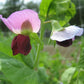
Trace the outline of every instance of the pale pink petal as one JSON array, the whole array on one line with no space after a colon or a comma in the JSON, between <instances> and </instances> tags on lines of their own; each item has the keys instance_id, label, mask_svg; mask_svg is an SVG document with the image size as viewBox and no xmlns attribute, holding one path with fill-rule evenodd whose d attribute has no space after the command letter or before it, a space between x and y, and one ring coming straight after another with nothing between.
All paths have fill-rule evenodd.
<instances>
[{"instance_id":1,"label":"pale pink petal","mask_svg":"<svg viewBox=\"0 0 84 84\"><path fill-rule=\"evenodd\" d=\"M20 32L19 30L15 29L14 25L12 24L10 20L7 19L2 17L2 15L0 15L0 18L9 29L13 32L17 34L21 33Z\"/></svg>"},{"instance_id":2,"label":"pale pink petal","mask_svg":"<svg viewBox=\"0 0 84 84\"><path fill-rule=\"evenodd\" d=\"M26 10L18 11L17 11L11 14L7 19L2 17L1 18L2 20L6 25L9 29L15 33L20 34L21 32L21 28L22 24L26 21L29 21L31 23L33 32L37 33L39 31L41 22L40 21L40 20L37 13L35 11L28 9L24 9Z\"/></svg>"},{"instance_id":3,"label":"pale pink petal","mask_svg":"<svg viewBox=\"0 0 84 84\"><path fill-rule=\"evenodd\" d=\"M77 27L79 26L75 26L73 27L78 28L78 33L77 31L76 36L81 36L82 35L84 31L83 28Z\"/></svg>"},{"instance_id":4,"label":"pale pink petal","mask_svg":"<svg viewBox=\"0 0 84 84\"><path fill-rule=\"evenodd\" d=\"M70 27L66 27L65 30L61 31L54 31L50 38L53 40L56 40L60 42L66 40L74 38L75 36L79 36L83 34L83 28L80 28L76 26L68 26Z\"/></svg>"},{"instance_id":5,"label":"pale pink petal","mask_svg":"<svg viewBox=\"0 0 84 84\"><path fill-rule=\"evenodd\" d=\"M0 15L0 20L2 17L2 15Z\"/></svg>"},{"instance_id":6,"label":"pale pink petal","mask_svg":"<svg viewBox=\"0 0 84 84\"><path fill-rule=\"evenodd\" d=\"M75 39L75 38L76 37L72 38L72 41L76 40Z\"/></svg>"}]
</instances>

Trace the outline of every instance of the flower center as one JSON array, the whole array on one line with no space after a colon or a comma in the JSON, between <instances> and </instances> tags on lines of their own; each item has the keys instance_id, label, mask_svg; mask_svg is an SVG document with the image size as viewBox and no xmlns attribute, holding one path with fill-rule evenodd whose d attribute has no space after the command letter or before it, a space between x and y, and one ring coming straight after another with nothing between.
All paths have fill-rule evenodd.
<instances>
[{"instance_id":1,"label":"flower center","mask_svg":"<svg viewBox=\"0 0 84 84\"><path fill-rule=\"evenodd\" d=\"M22 29L21 33L25 35L33 31L33 29L31 23L27 20L25 21L24 21L21 27L21 31Z\"/></svg>"}]
</instances>

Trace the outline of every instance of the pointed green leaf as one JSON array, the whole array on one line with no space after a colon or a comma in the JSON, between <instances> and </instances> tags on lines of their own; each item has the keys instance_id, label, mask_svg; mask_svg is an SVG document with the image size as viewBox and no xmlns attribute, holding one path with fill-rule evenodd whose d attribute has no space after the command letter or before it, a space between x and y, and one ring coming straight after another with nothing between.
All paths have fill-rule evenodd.
<instances>
[{"instance_id":1,"label":"pointed green leaf","mask_svg":"<svg viewBox=\"0 0 84 84\"><path fill-rule=\"evenodd\" d=\"M2 71L3 72L8 81L9 81L13 84L38 84L38 74L33 70L28 67L21 62L16 60L16 59L13 58L8 56L9 55L6 55L2 53L0 53L0 68L1 66L0 71Z\"/></svg>"},{"instance_id":2,"label":"pointed green leaf","mask_svg":"<svg viewBox=\"0 0 84 84\"><path fill-rule=\"evenodd\" d=\"M78 68L81 69L83 69L84 71L84 37L81 37L81 41L80 50L80 56L78 64Z\"/></svg>"},{"instance_id":3,"label":"pointed green leaf","mask_svg":"<svg viewBox=\"0 0 84 84\"><path fill-rule=\"evenodd\" d=\"M66 70L65 71L62 75L61 79L64 84L70 84L72 78L74 73L75 73L76 69L75 67L72 67Z\"/></svg>"},{"instance_id":4,"label":"pointed green leaf","mask_svg":"<svg viewBox=\"0 0 84 84\"><path fill-rule=\"evenodd\" d=\"M59 31L64 30L63 26L62 28L58 21L54 20L52 20L51 23L52 27L52 31Z\"/></svg>"},{"instance_id":5,"label":"pointed green leaf","mask_svg":"<svg viewBox=\"0 0 84 84\"><path fill-rule=\"evenodd\" d=\"M72 0L53 0L50 6L49 7L48 12L47 16L48 14L48 18L49 20L53 19L59 21L60 25L63 26L70 21L71 18L75 15L76 11L75 6L71 1Z\"/></svg>"},{"instance_id":6,"label":"pointed green leaf","mask_svg":"<svg viewBox=\"0 0 84 84\"><path fill-rule=\"evenodd\" d=\"M40 39L38 35L36 34L38 33L30 33L29 37L30 35L30 40L36 41L37 45L38 43L41 44L42 44Z\"/></svg>"},{"instance_id":7,"label":"pointed green leaf","mask_svg":"<svg viewBox=\"0 0 84 84\"><path fill-rule=\"evenodd\" d=\"M36 54L37 46L35 46L35 43L32 43L32 48L30 52L27 56L21 55L21 56L23 60L26 65L32 68L34 67L35 56Z\"/></svg>"},{"instance_id":8,"label":"pointed green leaf","mask_svg":"<svg viewBox=\"0 0 84 84\"><path fill-rule=\"evenodd\" d=\"M78 64L78 68L80 68L84 69L84 48L81 49L81 50L79 62Z\"/></svg>"},{"instance_id":9,"label":"pointed green leaf","mask_svg":"<svg viewBox=\"0 0 84 84\"><path fill-rule=\"evenodd\" d=\"M47 16L48 9L50 4L52 1L53 0L47 0L49 1L45 0L42 0L41 4L40 5L40 15L42 18L46 18Z\"/></svg>"},{"instance_id":10,"label":"pointed green leaf","mask_svg":"<svg viewBox=\"0 0 84 84\"><path fill-rule=\"evenodd\" d=\"M15 58L21 61L22 61L22 60L19 54L15 56L13 56L12 49L11 48L11 44L13 39L15 35L11 34L11 36L5 37L2 38L4 39L0 40L0 52L2 52L7 55ZM1 39L1 38L0 37L0 39Z\"/></svg>"},{"instance_id":11,"label":"pointed green leaf","mask_svg":"<svg viewBox=\"0 0 84 84\"><path fill-rule=\"evenodd\" d=\"M43 84L47 82L48 80L48 76L46 72L46 69L43 67L39 67L38 73L40 81L39 79L39 81Z\"/></svg>"}]
</instances>

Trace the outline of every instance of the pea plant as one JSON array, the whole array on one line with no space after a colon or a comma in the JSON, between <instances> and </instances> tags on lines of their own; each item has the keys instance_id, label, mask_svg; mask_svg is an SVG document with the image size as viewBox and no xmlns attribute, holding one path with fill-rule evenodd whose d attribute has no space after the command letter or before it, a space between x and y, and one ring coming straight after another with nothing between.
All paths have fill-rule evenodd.
<instances>
[{"instance_id":1,"label":"pea plant","mask_svg":"<svg viewBox=\"0 0 84 84\"><path fill-rule=\"evenodd\" d=\"M75 67L71 67L66 70L65 70L63 74L61 74L60 78L58 77L50 78L53 76L47 72L50 64L52 69L51 72L53 73L57 73L59 72L60 68L59 66L63 66L60 62L60 60L59 60L55 62L60 64L55 66L57 66L58 67L54 67L54 62L51 62L47 59L51 58L46 52L42 52L44 45L44 40L43 42L44 34L44 33L46 29L46 24L50 25L49 28L51 29L51 33L49 38L48 39L48 45L52 40L52 44L53 46L58 45L63 47L67 47L71 46L74 42L75 40L75 36L81 36L83 33L83 28L81 28L75 25L70 25L69 21L73 18L76 13L76 11L74 3L70 0L42 0L40 4L40 12L38 13L30 9L19 10L14 12L11 14L10 14L8 18L3 17L3 15L0 15L0 18L1 20L8 28L14 34L11 34L8 38L3 36L4 35L0 34L0 84L84 84L83 76L82 76L84 69L83 63L84 64L83 58L84 49L83 44L84 46L83 39L82 37L82 42L80 46L79 46L81 50L80 53L80 57L76 66ZM57 60L59 56L60 57L61 57L58 52L57 50L56 55L58 56L54 56ZM56 71L57 69L58 71L58 72ZM83 78L80 78L81 77L83 77Z\"/></svg>"}]
</instances>

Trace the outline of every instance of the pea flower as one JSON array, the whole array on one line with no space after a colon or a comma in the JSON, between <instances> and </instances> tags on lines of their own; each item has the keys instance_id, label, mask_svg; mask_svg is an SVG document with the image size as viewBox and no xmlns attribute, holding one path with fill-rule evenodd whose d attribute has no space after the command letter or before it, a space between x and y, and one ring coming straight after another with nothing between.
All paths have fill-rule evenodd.
<instances>
[{"instance_id":1,"label":"pea flower","mask_svg":"<svg viewBox=\"0 0 84 84\"><path fill-rule=\"evenodd\" d=\"M35 11L28 9L23 9L25 10L17 11L13 13L7 18L3 18L1 14L0 17L0 18L8 28L10 30L14 33L18 35L13 39L11 47L13 52L13 55L15 55L19 53L24 54L22 55L26 55L30 52L31 48L30 39L29 35L25 35L25 32L32 32L37 33L40 29L40 25L41 23L37 13Z\"/></svg>"},{"instance_id":2,"label":"pea flower","mask_svg":"<svg viewBox=\"0 0 84 84\"><path fill-rule=\"evenodd\" d=\"M64 29L65 30L59 31L53 31L53 32L50 38L53 40L56 40L56 43L61 46L66 47L70 46L75 39L75 36L81 36L83 33L83 28L79 28L78 26L72 25L73 26L69 26Z\"/></svg>"}]
</instances>

